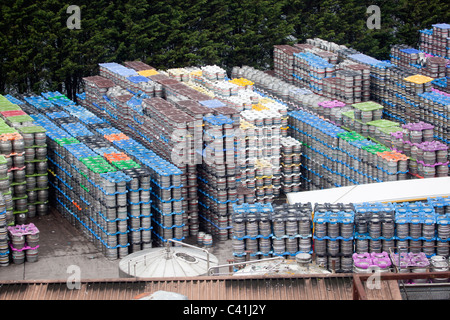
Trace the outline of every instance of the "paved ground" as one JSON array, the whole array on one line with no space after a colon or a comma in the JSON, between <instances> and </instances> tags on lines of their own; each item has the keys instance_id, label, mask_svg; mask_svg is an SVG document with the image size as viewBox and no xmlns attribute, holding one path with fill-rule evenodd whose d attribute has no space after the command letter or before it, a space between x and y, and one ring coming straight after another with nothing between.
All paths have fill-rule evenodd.
<instances>
[{"instance_id":1,"label":"paved ground","mask_svg":"<svg viewBox=\"0 0 450 320\"><path fill-rule=\"evenodd\" d=\"M73 274L73 266L79 267L80 275L81 279L100 279L119 278L118 266L120 259L111 261L105 258L103 254L96 248L94 244L85 238L80 230L78 230L73 226L55 210L50 210L49 214L45 216L38 216L27 221L34 223L40 231L40 241L39 246L38 261L31 263L26 261L22 264L14 264L11 259L9 266L4 267L0 267L0 280L66 280ZM231 240L214 243L214 246L209 251L219 259L219 264L226 264L228 259L232 258L231 247ZM188 243L192 243L196 240L192 238L187 240Z\"/></svg>"}]
</instances>

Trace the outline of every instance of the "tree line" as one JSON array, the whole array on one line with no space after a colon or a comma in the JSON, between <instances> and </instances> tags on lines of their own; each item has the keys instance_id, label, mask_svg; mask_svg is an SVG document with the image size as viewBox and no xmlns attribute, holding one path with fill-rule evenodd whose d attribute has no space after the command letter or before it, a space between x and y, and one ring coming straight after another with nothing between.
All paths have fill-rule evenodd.
<instances>
[{"instance_id":1,"label":"tree line","mask_svg":"<svg viewBox=\"0 0 450 320\"><path fill-rule=\"evenodd\" d=\"M307 39L317 37L352 47L362 52L380 59L389 59L390 45L402 43L417 47L420 29L431 28L431 24L450 22L450 6L447 0L428 1L408 0L250 0L243 1L231 0L152 1L138 0L113 1L107 0L92 1L78 0L71 4L80 7L80 29L71 29L67 26L69 2L59 0L42 0L37 2L0 0L0 93L26 93L59 90L74 99L76 93L82 91L82 78L98 73L98 63L140 60L158 68L164 69L177 67L216 64L229 70L234 66L248 65L261 69L270 69L273 65L273 45L301 43ZM380 7L381 29L368 29L366 22L370 15L366 11L371 4Z\"/></svg>"}]
</instances>

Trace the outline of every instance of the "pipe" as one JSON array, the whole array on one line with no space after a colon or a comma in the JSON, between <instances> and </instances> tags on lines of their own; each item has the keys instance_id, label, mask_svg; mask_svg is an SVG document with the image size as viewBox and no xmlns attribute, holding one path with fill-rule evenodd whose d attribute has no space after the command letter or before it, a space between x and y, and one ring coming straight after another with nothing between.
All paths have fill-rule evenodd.
<instances>
[{"instance_id":1,"label":"pipe","mask_svg":"<svg viewBox=\"0 0 450 320\"><path fill-rule=\"evenodd\" d=\"M211 271L216 268L218 269L222 267L230 267L230 268L234 266L250 264L258 263L267 261L280 260L285 260L285 258L281 256L279 256L277 257L269 258L257 260L247 261L236 263L235 263L220 265L214 267L208 268L207 276L208 274L208 276L212 275Z\"/></svg>"}]
</instances>

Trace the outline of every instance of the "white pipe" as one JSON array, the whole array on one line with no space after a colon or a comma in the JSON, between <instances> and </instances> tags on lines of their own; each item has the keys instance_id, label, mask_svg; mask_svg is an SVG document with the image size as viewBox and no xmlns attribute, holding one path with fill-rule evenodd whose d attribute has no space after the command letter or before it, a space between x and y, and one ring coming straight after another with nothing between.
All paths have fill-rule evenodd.
<instances>
[{"instance_id":1,"label":"white pipe","mask_svg":"<svg viewBox=\"0 0 450 320\"><path fill-rule=\"evenodd\" d=\"M216 268L218 269L222 267L226 267L242 265L258 263L267 261L280 260L285 260L285 258L281 256L279 256L277 257L269 258L257 260L247 261L243 262L235 263L220 265L214 267L208 268L208 276L211 275L211 271Z\"/></svg>"}]
</instances>

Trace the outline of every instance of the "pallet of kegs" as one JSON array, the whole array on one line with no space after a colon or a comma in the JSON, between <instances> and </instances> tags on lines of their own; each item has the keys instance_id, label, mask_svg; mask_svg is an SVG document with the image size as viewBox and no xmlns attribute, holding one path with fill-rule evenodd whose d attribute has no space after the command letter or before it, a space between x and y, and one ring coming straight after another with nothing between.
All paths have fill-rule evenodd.
<instances>
[{"instance_id":1,"label":"pallet of kegs","mask_svg":"<svg viewBox=\"0 0 450 320\"><path fill-rule=\"evenodd\" d=\"M32 223L28 223L30 224L25 224L13 226L8 227L8 233L10 240L10 245L12 260L14 264L21 264L26 261L31 263L38 261L38 255L40 232L38 228Z\"/></svg>"},{"instance_id":2,"label":"pallet of kegs","mask_svg":"<svg viewBox=\"0 0 450 320\"><path fill-rule=\"evenodd\" d=\"M178 109L166 100L159 98L152 99L143 99L143 109L146 116L146 125L151 135L152 140L161 142L157 153L164 154L167 159L171 159L179 158L179 164L194 164L194 146L193 131L195 124L195 119Z\"/></svg>"},{"instance_id":3,"label":"pallet of kegs","mask_svg":"<svg viewBox=\"0 0 450 320\"><path fill-rule=\"evenodd\" d=\"M437 255L430 258L431 270L433 272L448 272L449 270L449 263L447 258L448 256L449 255L445 256L441 255L438 253ZM433 278L432 277L431 282L436 283L440 283L444 282L445 283L449 281L449 278Z\"/></svg>"},{"instance_id":4,"label":"pallet of kegs","mask_svg":"<svg viewBox=\"0 0 450 320\"><path fill-rule=\"evenodd\" d=\"M388 253L384 251L379 253L373 252L368 252L354 253L352 256L353 262L353 266L352 271L355 273L360 273L383 272L390 272L392 264Z\"/></svg>"},{"instance_id":5,"label":"pallet of kegs","mask_svg":"<svg viewBox=\"0 0 450 320\"><path fill-rule=\"evenodd\" d=\"M435 78L432 82L432 89L440 90L448 94L450 94L450 88L449 84L448 79L447 77L443 77L441 78Z\"/></svg>"},{"instance_id":6,"label":"pallet of kegs","mask_svg":"<svg viewBox=\"0 0 450 320\"><path fill-rule=\"evenodd\" d=\"M413 70L402 68L395 66L391 66L386 71L385 81L381 84L377 84L376 88L381 93L376 97L376 102L382 103L384 107L383 112L386 118L398 120L402 122L405 121L412 121L411 118L416 116L416 111L419 111L419 105L416 100L414 93L411 89L411 82L404 80L407 78L417 75Z\"/></svg>"},{"instance_id":7,"label":"pallet of kegs","mask_svg":"<svg viewBox=\"0 0 450 320\"><path fill-rule=\"evenodd\" d=\"M122 150L138 161L144 166L149 169L150 173L152 220L154 224L152 231L156 236L156 243L161 244L171 238L175 238L181 241L184 237L183 230L188 216L183 215L182 171L171 163L161 158L154 152L148 149L133 139L129 138L127 139L114 140L114 144L118 149ZM143 205L147 203L141 203L141 210ZM144 228L148 229L146 225Z\"/></svg>"},{"instance_id":8,"label":"pallet of kegs","mask_svg":"<svg viewBox=\"0 0 450 320\"><path fill-rule=\"evenodd\" d=\"M303 52L310 52L322 58L328 62L332 64L337 64L338 60L338 56L336 53L316 47L312 46L309 44L295 44L294 47L297 48L303 49L302 53Z\"/></svg>"},{"instance_id":9,"label":"pallet of kegs","mask_svg":"<svg viewBox=\"0 0 450 320\"><path fill-rule=\"evenodd\" d=\"M329 100L321 102L318 103L319 108L318 109L318 115L322 116L327 119L329 119L336 124L340 124L339 122L339 118L337 117L338 113L337 109L341 109L345 107L347 104L339 100L334 99L336 100Z\"/></svg>"},{"instance_id":10,"label":"pallet of kegs","mask_svg":"<svg viewBox=\"0 0 450 320\"><path fill-rule=\"evenodd\" d=\"M2 193L1 195L0 193L0 266L8 266L10 261L9 254L8 232L7 228L6 209L6 203Z\"/></svg>"},{"instance_id":11,"label":"pallet of kegs","mask_svg":"<svg viewBox=\"0 0 450 320\"><path fill-rule=\"evenodd\" d=\"M324 85L323 88L323 95L331 99L339 100L347 104L362 102L361 92L362 94L362 77L360 73L356 71L348 70L339 70L335 72L335 77L328 77L323 80Z\"/></svg>"},{"instance_id":12,"label":"pallet of kegs","mask_svg":"<svg viewBox=\"0 0 450 320\"><path fill-rule=\"evenodd\" d=\"M448 60L442 57L437 56L406 46L402 45L398 45L391 48L391 61L397 65L401 67L414 69L417 73L433 78L438 78L445 77L447 72L446 67Z\"/></svg>"},{"instance_id":13,"label":"pallet of kegs","mask_svg":"<svg viewBox=\"0 0 450 320\"><path fill-rule=\"evenodd\" d=\"M366 139L357 132L351 131L351 132L338 133L339 141L339 146L337 159L343 161L337 163L337 170L343 170L345 180L341 179L341 183L349 184L349 182L358 183L368 183L380 181L377 164L377 152L389 151L390 149L374 142Z\"/></svg>"},{"instance_id":14,"label":"pallet of kegs","mask_svg":"<svg viewBox=\"0 0 450 320\"><path fill-rule=\"evenodd\" d=\"M48 176L47 167L48 169L47 156L46 131L42 126L38 126L33 126L21 127L17 128L24 139L25 151L25 170L26 190L28 198L28 209L27 216L30 218L36 215L45 215L48 211Z\"/></svg>"},{"instance_id":15,"label":"pallet of kegs","mask_svg":"<svg viewBox=\"0 0 450 320\"><path fill-rule=\"evenodd\" d=\"M91 76L83 78L83 82L85 86L85 97L86 101L85 106L90 109L92 108L92 104L94 103L101 106L102 97L107 93L108 89L114 87L115 83L111 80L101 76Z\"/></svg>"},{"instance_id":16,"label":"pallet of kegs","mask_svg":"<svg viewBox=\"0 0 450 320\"><path fill-rule=\"evenodd\" d=\"M273 212L273 208L271 204L266 204L257 203L251 204L233 205L232 225L233 229L232 246L233 255L236 261L245 261L247 253L250 257L249 258L253 260L270 256L274 253L272 243L272 228L271 213Z\"/></svg>"},{"instance_id":17,"label":"pallet of kegs","mask_svg":"<svg viewBox=\"0 0 450 320\"><path fill-rule=\"evenodd\" d=\"M300 49L289 45L275 45L273 50L274 62L274 70L275 76L287 82L287 83L291 83L295 82L293 75L295 67L294 54L302 51Z\"/></svg>"},{"instance_id":18,"label":"pallet of kegs","mask_svg":"<svg viewBox=\"0 0 450 320\"><path fill-rule=\"evenodd\" d=\"M204 228L215 236L220 240L227 240L231 234L230 218L233 211L233 205L238 202L237 194L236 171L236 166L233 164L219 164L213 167L203 164L198 171L198 183L200 215L203 221Z\"/></svg>"},{"instance_id":19,"label":"pallet of kegs","mask_svg":"<svg viewBox=\"0 0 450 320\"><path fill-rule=\"evenodd\" d=\"M316 204L314 208L314 216L313 220L314 228L314 251L316 254L316 263L325 267L331 270L340 271L348 271L351 267L351 256L354 251L354 209L352 204Z\"/></svg>"},{"instance_id":20,"label":"pallet of kegs","mask_svg":"<svg viewBox=\"0 0 450 320\"><path fill-rule=\"evenodd\" d=\"M271 216L273 235L272 240L274 255L282 255L291 258L300 253L312 253L312 207L310 203L299 203L290 205L286 204L273 206L273 212Z\"/></svg>"},{"instance_id":21,"label":"pallet of kegs","mask_svg":"<svg viewBox=\"0 0 450 320\"><path fill-rule=\"evenodd\" d=\"M427 256L431 256L435 254L436 246L436 214L433 207L426 203L419 202L407 203L397 204L395 206L395 215L397 248L408 248L412 252L424 252Z\"/></svg>"},{"instance_id":22,"label":"pallet of kegs","mask_svg":"<svg viewBox=\"0 0 450 320\"><path fill-rule=\"evenodd\" d=\"M365 65L370 67L370 74L371 76L370 81L371 99L376 102L380 103L383 98L383 90L385 87L388 79L387 76L387 71L392 65L391 63L384 61L379 60L365 54L359 53L348 52L348 54L345 54L346 58L356 63Z\"/></svg>"},{"instance_id":23,"label":"pallet of kegs","mask_svg":"<svg viewBox=\"0 0 450 320\"><path fill-rule=\"evenodd\" d=\"M305 44L297 45L294 46L299 47L311 48L307 46L311 46L319 48L330 52L337 53L341 51L342 50L348 50L348 48L344 45L339 45L333 42L321 39L322 38L309 38L311 39L307 39ZM340 60L341 59L340 55L338 55Z\"/></svg>"},{"instance_id":24,"label":"pallet of kegs","mask_svg":"<svg viewBox=\"0 0 450 320\"><path fill-rule=\"evenodd\" d=\"M151 212L159 213L156 209L162 209L162 198L166 199L161 190L182 186L179 178L178 185L174 179L172 187L170 177L174 174L182 174L171 163L158 163L163 160L155 154L116 129L103 125L88 133L84 128L66 125L59 123L87 144L82 148L83 144L65 144L63 150L58 149L51 153L59 156L52 161L56 164L61 163L60 156L77 159L82 163L75 166L77 174L71 176L78 180L79 193L75 196L69 188L70 179L66 172L72 172L69 164L56 166L56 171L64 176L55 180L57 189L62 196L58 202L65 211L74 209L79 211L78 207L64 201L77 197L77 204L81 209L85 205L97 208L92 219L88 218L90 213L86 211L86 221L84 216L80 218L80 223L95 232L94 239L108 251L108 255L113 259L119 255L128 254L129 247L128 236L132 236L135 245L149 246L151 237L149 232L152 228L149 224ZM116 176L120 173L119 169L125 171L134 170L143 179L147 177L143 187L138 187L140 200L133 196L137 193L136 189L127 189L126 185L132 178L122 172L120 182ZM150 174L142 172L142 165L150 169L153 184L151 189L155 196L154 210L151 206L149 195ZM113 193L106 192L100 182L110 183L120 183L120 190ZM85 113L78 114L78 109L69 111L80 120L86 121ZM128 225L127 212L132 216L133 225ZM109 243L107 237L115 238L117 244ZM161 175L167 175L169 182L162 181ZM129 203L127 197L128 190L133 193ZM95 224L92 229L86 222ZM90 126L98 126L101 124L93 123ZM45 120L43 125L50 125ZM115 230L108 227L115 225ZM72 165L78 162L69 161ZM177 212L182 213L181 207ZM104 173L109 176L100 176ZM59 147L55 142L54 147ZM111 254L115 250L115 255ZM90 149L88 145L95 150Z\"/></svg>"},{"instance_id":25,"label":"pallet of kegs","mask_svg":"<svg viewBox=\"0 0 450 320\"><path fill-rule=\"evenodd\" d=\"M371 100L370 99L370 67L366 65L355 63L352 62L347 64L341 63L337 66L345 70L348 70L359 73L361 78L361 83L357 82L354 83L356 88L357 86L356 93L360 87L361 93L361 100L362 102Z\"/></svg>"},{"instance_id":26,"label":"pallet of kegs","mask_svg":"<svg viewBox=\"0 0 450 320\"><path fill-rule=\"evenodd\" d=\"M354 109L355 119L360 121L365 124L371 121L375 120L379 120L382 118L382 114L383 106L375 102L371 101L366 101L368 102L363 102L352 104L352 106Z\"/></svg>"},{"instance_id":27,"label":"pallet of kegs","mask_svg":"<svg viewBox=\"0 0 450 320\"><path fill-rule=\"evenodd\" d=\"M368 127L368 137L373 140L387 147L391 148L392 144L391 133L393 133L401 131L400 123L394 121L383 119L378 120L374 120L367 123Z\"/></svg>"},{"instance_id":28,"label":"pallet of kegs","mask_svg":"<svg viewBox=\"0 0 450 320\"><path fill-rule=\"evenodd\" d=\"M430 124L434 125L434 137L440 141L445 143L448 145L450 142L450 138L448 121L449 117L449 110L448 106L450 103L450 94L432 88L429 92L425 92L421 94L418 94L421 110L423 110L423 120Z\"/></svg>"},{"instance_id":29,"label":"pallet of kegs","mask_svg":"<svg viewBox=\"0 0 450 320\"><path fill-rule=\"evenodd\" d=\"M128 225L129 235L129 240L132 252L138 251L142 249L151 248L151 229L152 231L151 220L151 179L149 170L142 168L133 168L122 170L131 179L127 181L127 191L128 215L129 221Z\"/></svg>"},{"instance_id":30,"label":"pallet of kegs","mask_svg":"<svg viewBox=\"0 0 450 320\"><path fill-rule=\"evenodd\" d=\"M7 171L11 189L3 194L7 201L8 205L13 204L7 208L7 215L8 225L14 224L16 218L20 217L20 222L25 222L27 211L27 196L26 192L25 165L25 150L23 138L17 130L9 126L0 118L0 153L6 159Z\"/></svg>"},{"instance_id":31,"label":"pallet of kegs","mask_svg":"<svg viewBox=\"0 0 450 320\"><path fill-rule=\"evenodd\" d=\"M201 204L200 208L207 227L213 234L218 236L222 240L227 239L230 232L227 220L232 211L232 205L237 202L237 183L236 179L240 170L237 146L240 140L234 129L234 120L230 117L223 115L213 115L204 118L204 129L203 134L204 138L202 150L204 148L203 162L199 169L198 179L199 187L199 200Z\"/></svg>"},{"instance_id":32,"label":"pallet of kegs","mask_svg":"<svg viewBox=\"0 0 450 320\"><path fill-rule=\"evenodd\" d=\"M247 78L255 83L255 88L261 93L270 98L276 99L283 103L287 104L291 108L304 108L317 113L318 108L318 103L329 100L329 99L313 92L313 91L305 87L299 87L262 71L244 65L242 68L236 68L235 72L240 75L243 75Z\"/></svg>"},{"instance_id":33,"label":"pallet of kegs","mask_svg":"<svg viewBox=\"0 0 450 320\"><path fill-rule=\"evenodd\" d=\"M377 152L377 159L378 179L382 181L389 181L404 180L407 178L408 170L408 157L400 153L393 151L386 151L382 152Z\"/></svg>"},{"instance_id":34,"label":"pallet of kegs","mask_svg":"<svg viewBox=\"0 0 450 320\"><path fill-rule=\"evenodd\" d=\"M338 138L337 134L346 131L306 111L298 110L289 112L290 132L291 136L300 141L305 147L303 150L301 165L306 170L302 176L306 182L309 180L316 179L310 186L309 183L304 183L308 190L310 187L325 188L330 186L337 182L333 180L333 174L335 173L334 164L337 159L333 154L338 146Z\"/></svg>"},{"instance_id":35,"label":"pallet of kegs","mask_svg":"<svg viewBox=\"0 0 450 320\"><path fill-rule=\"evenodd\" d=\"M300 178L302 146L300 142L292 137L281 137L281 179L282 191L286 194L290 192L296 192L300 191L300 187L301 183Z\"/></svg>"},{"instance_id":36,"label":"pallet of kegs","mask_svg":"<svg viewBox=\"0 0 450 320\"><path fill-rule=\"evenodd\" d=\"M5 224L6 229L6 225L10 225L14 223L13 206L11 186L8 164L8 158L0 154L0 189L2 205L4 206L2 212L5 211L2 216L2 220L4 220Z\"/></svg>"},{"instance_id":37,"label":"pallet of kegs","mask_svg":"<svg viewBox=\"0 0 450 320\"><path fill-rule=\"evenodd\" d=\"M419 46L421 50L443 57L450 58L450 40L449 42L450 33L449 35L450 25L446 23L439 23L437 24L433 24L431 29L420 30L420 41Z\"/></svg>"},{"instance_id":38,"label":"pallet of kegs","mask_svg":"<svg viewBox=\"0 0 450 320\"><path fill-rule=\"evenodd\" d=\"M110 63L99 63L99 75L111 80L117 85L123 87L127 87L128 82L128 78L132 76L138 76L139 74L133 69L128 68L124 66L114 62Z\"/></svg>"},{"instance_id":39,"label":"pallet of kegs","mask_svg":"<svg viewBox=\"0 0 450 320\"><path fill-rule=\"evenodd\" d=\"M413 123L407 123L402 125L403 130L403 134L401 138L402 138L403 142L410 144L410 145L415 144L419 144L426 141L434 141L433 133L434 125L420 121Z\"/></svg>"},{"instance_id":40,"label":"pallet of kegs","mask_svg":"<svg viewBox=\"0 0 450 320\"><path fill-rule=\"evenodd\" d=\"M417 253L409 252L408 250L404 250L396 253L390 253L389 256L392 262L392 264L395 268L396 272L401 273L416 273L427 272L430 266L430 262L426 255L422 252ZM412 281L417 283L422 282L426 282L426 279L417 279Z\"/></svg>"},{"instance_id":41,"label":"pallet of kegs","mask_svg":"<svg viewBox=\"0 0 450 320\"><path fill-rule=\"evenodd\" d=\"M144 114L141 118L143 126L133 117L132 123L128 124L133 126L136 132L141 133L136 138L148 147L151 147L160 156L173 163L176 162L179 169L183 171L183 176L184 186L181 190L186 197L181 201L184 210L186 211L184 219L186 223L188 212L192 217L192 232L196 233L198 225L195 207L198 199L189 189L196 188L196 183L192 184L187 183L192 177L196 177L195 161L199 162L198 155L194 150L195 145L194 138L196 142L201 144L201 131L202 119L197 117L193 117L177 108L176 106L161 98L157 97L153 99L142 99L142 106ZM184 234L189 231L189 225L184 222ZM199 104L200 112L204 112L204 110ZM158 141L161 143L155 144L150 141ZM196 109L192 110L198 115Z\"/></svg>"},{"instance_id":42,"label":"pallet of kegs","mask_svg":"<svg viewBox=\"0 0 450 320\"><path fill-rule=\"evenodd\" d=\"M419 67L424 64L424 62L420 55L421 51L403 44L398 44L391 46L390 53L391 62L401 67L410 68Z\"/></svg>"},{"instance_id":43,"label":"pallet of kegs","mask_svg":"<svg viewBox=\"0 0 450 320\"><path fill-rule=\"evenodd\" d=\"M445 144L435 140L431 141L426 141L419 143L415 143L411 144L411 158L415 160L411 162L410 166L412 165L412 174L416 174L420 177L440 177L448 175L448 146Z\"/></svg>"},{"instance_id":44,"label":"pallet of kegs","mask_svg":"<svg viewBox=\"0 0 450 320\"><path fill-rule=\"evenodd\" d=\"M434 209L437 214L441 215L445 214L450 213L450 198L447 196L444 197L428 198L427 201Z\"/></svg>"},{"instance_id":45,"label":"pallet of kegs","mask_svg":"<svg viewBox=\"0 0 450 320\"><path fill-rule=\"evenodd\" d=\"M139 71L150 70L155 70L155 68L141 61L136 60L134 61L125 61L124 64L127 67L135 70L139 72Z\"/></svg>"},{"instance_id":46,"label":"pallet of kegs","mask_svg":"<svg viewBox=\"0 0 450 320\"><path fill-rule=\"evenodd\" d=\"M354 204L355 210L355 248L356 253L389 251L389 249L395 247L395 207L389 203L364 203L360 204Z\"/></svg>"},{"instance_id":47,"label":"pallet of kegs","mask_svg":"<svg viewBox=\"0 0 450 320\"><path fill-rule=\"evenodd\" d=\"M310 52L302 52L298 53L294 53L294 83L299 86L304 86L310 89L315 93L322 95L324 86L324 78L329 77L335 76L336 69L335 65L330 63L326 60L321 57Z\"/></svg>"},{"instance_id":48,"label":"pallet of kegs","mask_svg":"<svg viewBox=\"0 0 450 320\"><path fill-rule=\"evenodd\" d=\"M438 214L436 218L436 242L437 246L436 250L436 254L441 255L447 257L449 256L449 252L450 230L450 215L448 212L443 214ZM439 205L434 207L436 209L440 207Z\"/></svg>"}]
</instances>

